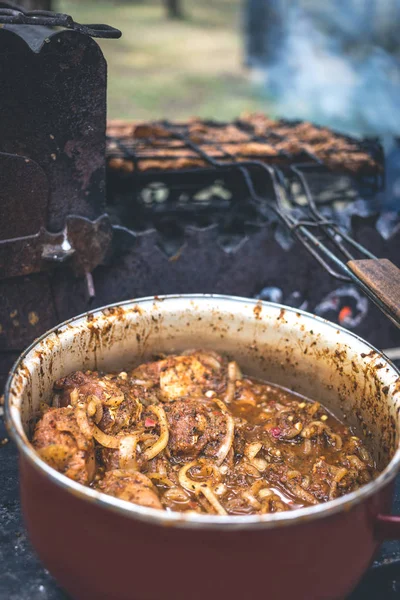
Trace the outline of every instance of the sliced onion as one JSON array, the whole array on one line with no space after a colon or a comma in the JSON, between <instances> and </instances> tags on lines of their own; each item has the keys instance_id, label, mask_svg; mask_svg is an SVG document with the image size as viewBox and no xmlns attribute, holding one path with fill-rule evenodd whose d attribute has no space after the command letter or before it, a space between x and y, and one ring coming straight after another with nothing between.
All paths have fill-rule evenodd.
<instances>
[{"instance_id":1,"label":"sliced onion","mask_svg":"<svg viewBox=\"0 0 400 600\"><path fill-rule=\"evenodd\" d=\"M200 360L201 361L208 366L217 371L221 369L221 364L219 360L210 354L204 353L197 353L196 355Z\"/></svg>"},{"instance_id":2,"label":"sliced onion","mask_svg":"<svg viewBox=\"0 0 400 600\"><path fill-rule=\"evenodd\" d=\"M77 388L74 388L70 393L70 403L73 407L78 401L79 397L79 393Z\"/></svg>"},{"instance_id":3,"label":"sliced onion","mask_svg":"<svg viewBox=\"0 0 400 600\"><path fill-rule=\"evenodd\" d=\"M235 383L231 381L228 381L226 391L224 397L224 402L228 404L232 402L234 398L236 389L235 387Z\"/></svg>"},{"instance_id":4,"label":"sliced onion","mask_svg":"<svg viewBox=\"0 0 400 600\"><path fill-rule=\"evenodd\" d=\"M264 472L267 468L268 464L266 460L262 458L254 458L251 462L252 465L260 472Z\"/></svg>"},{"instance_id":5,"label":"sliced onion","mask_svg":"<svg viewBox=\"0 0 400 600\"><path fill-rule=\"evenodd\" d=\"M200 360L205 364L209 366L215 370L221 370L221 365L220 358L217 353L211 352L213 351L207 352L203 352L190 349L192 350L187 350L182 353L182 356L189 356L193 355Z\"/></svg>"},{"instance_id":6,"label":"sliced onion","mask_svg":"<svg viewBox=\"0 0 400 600\"><path fill-rule=\"evenodd\" d=\"M343 468L339 468L334 477L334 482L335 480L338 484L348 473L348 471L346 468L342 467ZM364 468L365 468L364 464L363 467Z\"/></svg>"},{"instance_id":7,"label":"sliced onion","mask_svg":"<svg viewBox=\"0 0 400 600\"><path fill-rule=\"evenodd\" d=\"M318 504L318 500L310 493L305 490L299 485L297 484L293 481L287 481L286 485L294 495L298 497L300 499L308 503L313 505Z\"/></svg>"},{"instance_id":8,"label":"sliced onion","mask_svg":"<svg viewBox=\"0 0 400 600\"><path fill-rule=\"evenodd\" d=\"M332 483L330 487L329 496L329 500L333 500L335 498L338 485L339 484L335 481L332 481Z\"/></svg>"},{"instance_id":9,"label":"sliced onion","mask_svg":"<svg viewBox=\"0 0 400 600\"><path fill-rule=\"evenodd\" d=\"M218 496L222 496L226 494L228 490L227 486L226 485L222 483L218 483L215 487L213 491Z\"/></svg>"},{"instance_id":10,"label":"sliced onion","mask_svg":"<svg viewBox=\"0 0 400 600\"><path fill-rule=\"evenodd\" d=\"M261 504L255 497L252 493L248 491L244 491L242 494L242 495L254 509L258 510L261 508Z\"/></svg>"},{"instance_id":11,"label":"sliced onion","mask_svg":"<svg viewBox=\"0 0 400 600\"><path fill-rule=\"evenodd\" d=\"M260 442L251 442L253 443L246 444L244 451L245 456L250 460L250 461L254 459L262 447L262 443Z\"/></svg>"},{"instance_id":12,"label":"sliced onion","mask_svg":"<svg viewBox=\"0 0 400 600\"><path fill-rule=\"evenodd\" d=\"M87 407L85 403L79 402L75 407L75 417L79 428L86 439L91 440L93 436L93 424L89 420L87 414Z\"/></svg>"},{"instance_id":13,"label":"sliced onion","mask_svg":"<svg viewBox=\"0 0 400 600\"><path fill-rule=\"evenodd\" d=\"M228 363L228 381L224 399L225 403L229 403L233 401L236 389L235 385L235 381L242 378L242 374L238 365L235 361L233 361Z\"/></svg>"},{"instance_id":14,"label":"sliced onion","mask_svg":"<svg viewBox=\"0 0 400 600\"><path fill-rule=\"evenodd\" d=\"M227 513L218 500L216 496L207 483L191 480L187 475L188 470L194 466L198 466L198 461L192 461L180 469L178 476L179 482L182 487L186 490L194 492L197 494L202 493L217 513L221 515L227 515Z\"/></svg>"},{"instance_id":15,"label":"sliced onion","mask_svg":"<svg viewBox=\"0 0 400 600\"><path fill-rule=\"evenodd\" d=\"M175 487L175 484L165 475L158 473L154 472L152 473L146 473L146 476L152 480L155 480L157 484L165 485L166 486L170 488Z\"/></svg>"},{"instance_id":16,"label":"sliced onion","mask_svg":"<svg viewBox=\"0 0 400 600\"><path fill-rule=\"evenodd\" d=\"M226 421L226 434L224 439L221 445L216 454L216 463L218 466L222 464L228 454L233 442L234 438L234 421L231 415L227 413L224 414Z\"/></svg>"},{"instance_id":17,"label":"sliced onion","mask_svg":"<svg viewBox=\"0 0 400 600\"><path fill-rule=\"evenodd\" d=\"M274 496L274 492L270 489L266 487L262 488L261 488L258 493L259 498L264 499Z\"/></svg>"},{"instance_id":18,"label":"sliced onion","mask_svg":"<svg viewBox=\"0 0 400 600\"><path fill-rule=\"evenodd\" d=\"M201 491L208 501L212 506L218 515L227 515L227 513L220 503L212 490L206 485L205 486L201 488Z\"/></svg>"},{"instance_id":19,"label":"sliced onion","mask_svg":"<svg viewBox=\"0 0 400 600\"><path fill-rule=\"evenodd\" d=\"M228 409L224 402L218 398L213 397L212 400L221 410L222 412L227 413L228 411Z\"/></svg>"},{"instance_id":20,"label":"sliced onion","mask_svg":"<svg viewBox=\"0 0 400 600\"><path fill-rule=\"evenodd\" d=\"M151 388L155 386L156 384L156 382L151 380L147 380L134 378L130 380L130 384L132 385L136 385L141 386L147 388Z\"/></svg>"},{"instance_id":21,"label":"sliced onion","mask_svg":"<svg viewBox=\"0 0 400 600\"><path fill-rule=\"evenodd\" d=\"M96 396L92 395L88 399L87 412L88 416L93 418L93 420L96 424L100 422L103 416L103 406L100 399Z\"/></svg>"},{"instance_id":22,"label":"sliced onion","mask_svg":"<svg viewBox=\"0 0 400 600\"><path fill-rule=\"evenodd\" d=\"M154 445L146 449L143 453L143 458L148 461L151 460L161 452L167 446L169 438L169 434L168 423L164 409L158 405L153 405L147 408L157 416L160 429L160 436Z\"/></svg>"},{"instance_id":23,"label":"sliced onion","mask_svg":"<svg viewBox=\"0 0 400 600\"><path fill-rule=\"evenodd\" d=\"M301 480L302 476L300 472L298 470L294 470L288 470L286 474L286 477L290 480L294 479L298 479Z\"/></svg>"},{"instance_id":24,"label":"sliced onion","mask_svg":"<svg viewBox=\"0 0 400 600\"><path fill-rule=\"evenodd\" d=\"M174 487L167 489L163 495L163 500L166 500L170 502L187 502L190 498L190 497L184 489L178 487Z\"/></svg>"},{"instance_id":25,"label":"sliced onion","mask_svg":"<svg viewBox=\"0 0 400 600\"><path fill-rule=\"evenodd\" d=\"M128 435L120 438L119 449L119 466L121 470L137 471L136 450L138 439L138 435Z\"/></svg>"},{"instance_id":26,"label":"sliced onion","mask_svg":"<svg viewBox=\"0 0 400 600\"><path fill-rule=\"evenodd\" d=\"M332 430L328 429L330 430L326 432L329 437L333 443L336 450L338 450L338 451L342 449L343 443L341 436L332 432Z\"/></svg>"},{"instance_id":27,"label":"sliced onion","mask_svg":"<svg viewBox=\"0 0 400 600\"><path fill-rule=\"evenodd\" d=\"M103 404L109 407L117 407L123 402L125 398L123 393L119 391L119 393L114 395L109 395L107 392L106 395L110 397L106 398L108 399L102 400Z\"/></svg>"},{"instance_id":28,"label":"sliced onion","mask_svg":"<svg viewBox=\"0 0 400 600\"><path fill-rule=\"evenodd\" d=\"M347 455L346 457L349 462L350 462L351 466L360 471L366 469L367 467L360 459L359 457L353 454L354 455Z\"/></svg>"},{"instance_id":29,"label":"sliced onion","mask_svg":"<svg viewBox=\"0 0 400 600\"><path fill-rule=\"evenodd\" d=\"M120 438L106 434L102 431L95 425L93 425L93 436L99 444L105 447L115 449L119 448L121 438Z\"/></svg>"},{"instance_id":30,"label":"sliced onion","mask_svg":"<svg viewBox=\"0 0 400 600\"><path fill-rule=\"evenodd\" d=\"M367 465L371 465L373 462L371 457L368 451L363 447L359 447L358 450L360 457Z\"/></svg>"},{"instance_id":31,"label":"sliced onion","mask_svg":"<svg viewBox=\"0 0 400 600\"><path fill-rule=\"evenodd\" d=\"M236 361L233 361L228 363L228 378L229 380L234 382L238 380L242 379L242 374L240 369Z\"/></svg>"},{"instance_id":32,"label":"sliced onion","mask_svg":"<svg viewBox=\"0 0 400 600\"><path fill-rule=\"evenodd\" d=\"M259 470L251 463L249 462L245 459L244 458L241 464L242 469L245 473L247 475L254 478L258 479L260 476Z\"/></svg>"}]
</instances>

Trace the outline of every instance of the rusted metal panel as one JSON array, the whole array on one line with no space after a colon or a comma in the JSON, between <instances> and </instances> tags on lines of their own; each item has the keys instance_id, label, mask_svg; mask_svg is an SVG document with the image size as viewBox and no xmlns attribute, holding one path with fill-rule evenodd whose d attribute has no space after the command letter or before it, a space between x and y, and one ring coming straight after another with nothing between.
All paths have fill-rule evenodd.
<instances>
[{"instance_id":1,"label":"rusted metal panel","mask_svg":"<svg viewBox=\"0 0 400 600\"><path fill-rule=\"evenodd\" d=\"M0 153L0 240L25 236L35 234L46 225L47 215L48 184L46 175L36 162L26 157Z\"/></svg>"},{"instance_id":2,"label":"rusted metal panel","mask_svg":"<svg viewBox=\"0 0 400 600\"><path fill-rule=\"evenodd\" d=\"M10 367L14 351L20 351L42 333L57 323L58 317L54 307L50 282L46 274L41 274L29 277L21 277L0 282L0 352L10 352Z\"/></svg>"},{"instance_id":3,"label":"rusted metal panel","mask_svg":"<svg viewBox=\"0 0 400 600\"><path fill-rule=\"evenodd\" d=\"M11 154L17 154L34 160L46 173L49 183L49 202L47 226L51 232L63 229L67 215L75 214L93 219L104 213L105 205L105 136L106 114L106 63L99 47L91 38L75 31L64 31L52 32L44 39L40 48L35 51L17 34L4 29L0 36L0 86L1 92L0 151Z\"/></svg>"},{"instance_id":4,"label":"rusted metal panel","mask_svg":"<svg viewBox=\"0 0 400 600\"><path fill-rule=\"evenodd\" d=\"M100 264L106 254L112 238L112 228L108 216L104 215L95 221L91 221L82 217L67 216L65 229L59 233L53 234L42 228L36 235L29 236L0 241L0 280L44 271L64 263L77 275L83 276L91 271Z\"/></svg>"}]
</instances>

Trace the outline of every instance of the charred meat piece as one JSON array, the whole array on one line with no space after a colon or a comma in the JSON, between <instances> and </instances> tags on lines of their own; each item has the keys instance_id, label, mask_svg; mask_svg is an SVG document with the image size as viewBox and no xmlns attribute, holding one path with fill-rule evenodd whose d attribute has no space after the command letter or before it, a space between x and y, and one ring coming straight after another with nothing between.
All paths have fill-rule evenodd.
<instances>
[{"instance_id":1,"label":"charred meat piece","mask_svg":"<svg viewBox=\"0 0 400 600\"><path fill-rule=\"evenodd\" d=\"M102 480L97 484L97 488L100 491L118 498L143 506L161 509L163 508L160 501L155 488L149 478L142 473L116 469L107 472Z\"/></svg>"},{"instance_id":2,"label":"charred meat piece","mask_svg":"<svg viewBox=\"0 0 400 600\"><path fill-rule=\"evenodd\" d=\"M71 393L76 388L80 396L87 397L93 395L103 402L109 401L111 399L115 399L114 404L118 405L120 399L123 394L120 388L113 382L101 376L96 372L90 372L84 373L80 371L76 371L63 378L56 381L53 388L58 392L60 406L68 406L71 402Z\"/></svg>"},{"instance_id":3,"label":"charred meat piece","mask_svg":"<svg viewBox=\"0 0 400 600\"><path fill-rule=\"evenodd\" d=\"M163 362L160 375L160 387L163 397L167 400L173 400L181 397L190 396L194 397L199 396L203 396L208 391L220 391L225 384L226 372L224 368L222 359L214 353L198 352L189 355L170 357Z\"/></svg>"},{"instance_id":4,"label":"charred meat piece","mask_svg":"<svg viewBox=\"0 0 400 600\"><path fill-rule=\"evenodd\" d=\"M71 479L86 485L92 481L95 473L95 460L93 440L86 437L79 428L75 415L74 409L70 407L49 409L37 424L33 436L33 445L43 459L51 466Z\"/></svg>"},{"instance_id":5,"label":"charred meat piece","mask_svg":"<svg viewBox=\"0 0 400 600\"><path fill-rule=\"evenodd\" d=\"M225 436L227 427L226 419L222 411L217 408L212 401L205 401L185 399L176 401L165 406L165 411L168 421L170 434L168 447L172 455L194 458L201 453L209 458L215 456Z\"/></svg>"},{"instance_id":6,"label":"charred meat piece","mask_svg":"<svg viewBox=\"0 0 400 600\"><path fill-rule=\"evenodd\" d=\"M212 390L217 392L223 389L226 384L226 368L223 360L216 352L194 351L183 355L174 355L162 360L143 364L134 370L131 374L131 383L141 384L145 387L153 386L153 391L157 392L156 386L158 386L161 400L165 402L188 396L201 397L208 391Z\"/></svg>"},{"instance_id":7,"label":"charred meat piece","mask_svg":"<svg viewBox=\"0 0 400 600\"><path fill-rule=\"evenodd\" d=\"M54 385L59 406L67 406L74 402L72 394L76 390L80 400L89 401L93 396L102 403L102 416L98 425L104 433L116 434L124 427L129 427L140 415L140 405L127 382L127 373L111 376L102 376L95 372L85 372L77 371L57 381Z\"/></svg>"}]
</instances>

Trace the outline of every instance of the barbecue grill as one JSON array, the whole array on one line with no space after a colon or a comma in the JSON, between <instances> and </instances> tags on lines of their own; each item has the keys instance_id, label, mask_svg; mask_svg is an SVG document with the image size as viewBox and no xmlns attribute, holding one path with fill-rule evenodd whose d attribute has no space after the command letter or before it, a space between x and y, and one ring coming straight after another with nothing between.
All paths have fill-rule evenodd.
<instances>
[{"instance_id":1,"label":"barbecue grill","mask_svg":"<svg viewBox=\"0 0 400 600\"><path fill-rule=\"evenodd\" d=\"M385 178L383 148L378 140L357 140L320 128L313 128L314 140L300 139L307 127L300 123L245 116L230 124L195 119L187 123L161 122L144 124L110 123L106 133L106 62L93 37L117 38L121 33L105 25L79 25L69 16L45 12L27 13L0 1L0 50L3 56L0 66L1 109L0 134L0 327L0 385L17 354L37 336L64 319L94 307L129 298L156 294L202 292L232 294L278 301L305 309L349 327L379 348L400 347L400 333L363 294L335 260L320 251L313 240L316 229L327 237L329 251L341 249L348 260L349 244L357 257L363 249L396 262L400 245L400 228L392 227L391 235L383 236L379 227L382 216L376 209L376 198L383 188ZM384 556L386 563L397 564L388 547ZM378 562L372 578L380 581ZM321 151L320 146L327 138L331 143Z\"/></svg>"}]
</instances>

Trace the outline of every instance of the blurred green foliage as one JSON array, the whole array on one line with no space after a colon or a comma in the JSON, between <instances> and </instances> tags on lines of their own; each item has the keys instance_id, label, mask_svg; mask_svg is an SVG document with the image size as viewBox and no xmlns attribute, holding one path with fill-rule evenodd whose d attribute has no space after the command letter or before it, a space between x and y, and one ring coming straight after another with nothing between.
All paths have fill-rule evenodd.
<instances>
[{"instance_id":1,"label":"blurred green foliage","mask_svg":"<svg viewBox=\"0 0 400 600\"><path fill-rule=\"evenodd\" d=\"M122 30L124 36L119 40L105 40L100 43L108 63L108 118L152 119L165 118L180 120L195 115L223 120L235 118L244 110L268 110L267 101L250 81L243 65L243 57L241 23L241 0L181 0L185 15L185 20L168 20L162 0L54 0L53 10L70 13L77 21L84 23L107 23Z\"/></svg>"}]
</instances>

